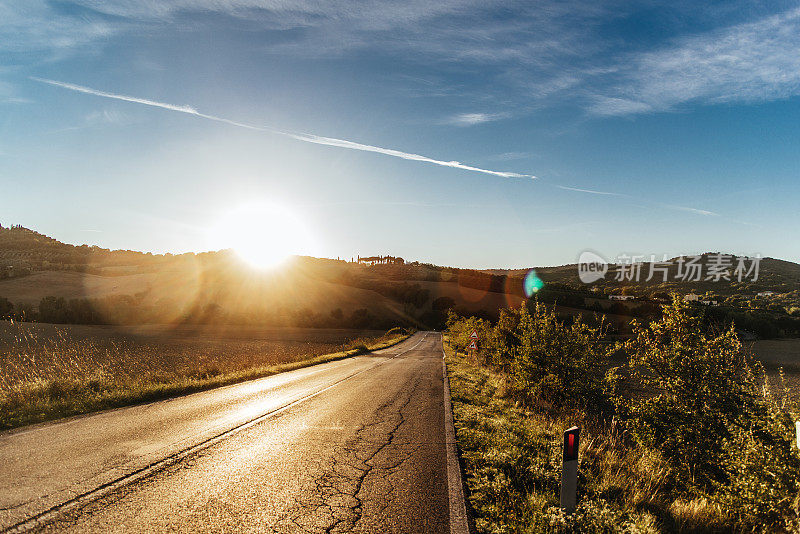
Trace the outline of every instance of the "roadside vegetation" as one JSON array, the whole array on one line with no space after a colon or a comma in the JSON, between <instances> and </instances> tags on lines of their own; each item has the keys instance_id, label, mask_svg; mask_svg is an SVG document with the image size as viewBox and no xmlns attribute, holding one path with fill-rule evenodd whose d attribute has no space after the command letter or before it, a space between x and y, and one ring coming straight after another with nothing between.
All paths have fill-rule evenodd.
<instances>
[{"instance_id":1,"label":"roadside vegetation","mask_svg":"<svg viewBox=\"0 0 800 534\"><path fill-rule=\"evenodd\" d=\"M0 430L63 417L181 395L349 357L388 347L409 337L411 330L395 328L383 334L378 332L359 336L353 331L299 330L299 336L282 337L280 330L264 339L212 337L193 332L181 337L119 335L114 329L80 335L69 327L3 321L0 327ZM89 329L101 327L72 327Z\"/></svg>"},{"instance_id":2,"label":"roadside vegetation","mask_svg":"<svg viewBox=\"0 0 800 534\"><path fill-rule=\"evenodd\" d=\"M602 323L594 328L577 321L564 321L544 305L532 302L518 310L504 310L496 323L474 318L449 317L447 358L458 439L466 469L471 503L479 532L796 532L800 530L800 457L794 441L797 410L784 386L770 387L762 367L743 348L734 329L718 330L678 296L664 308L660 319L646 325L633 322L633 336L625 342L608 343ZM582 428L578 489L579 507L575 514L565 515L559 508L562 432L575 424ZM467 351L473 328L481 338L478 352Z\"/></svg>"}]
</instances>

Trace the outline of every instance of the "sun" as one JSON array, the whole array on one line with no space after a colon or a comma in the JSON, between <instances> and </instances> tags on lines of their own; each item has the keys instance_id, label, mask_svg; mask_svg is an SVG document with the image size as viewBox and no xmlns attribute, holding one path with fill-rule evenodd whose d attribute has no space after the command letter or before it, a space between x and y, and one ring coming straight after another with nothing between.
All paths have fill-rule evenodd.
<instances>
[{"instance_id":1,"label":"sun","mask_svg":"<svg viewBox=\"0 0 800 534\"><path fill-rule=\"evenodd\" d=\"M276 267L293 255L309 254L312 243L311 236L304 222L295 212L285 206L267 202L255 202L242 205L232 210L219 219L210 232L212 247L219 249L231 249L245 262L256 269L267 269Z\"/></svg>"}]
</instances>

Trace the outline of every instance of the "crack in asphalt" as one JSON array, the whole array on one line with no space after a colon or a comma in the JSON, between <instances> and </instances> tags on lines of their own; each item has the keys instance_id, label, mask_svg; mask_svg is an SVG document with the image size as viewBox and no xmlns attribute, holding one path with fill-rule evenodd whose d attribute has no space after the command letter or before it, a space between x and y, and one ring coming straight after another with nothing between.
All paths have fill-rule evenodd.
<instances>
[{"instance_id":1,"label":"crack in asphalt","mask_svg":"<svg viewBox=\"0 0 800 534\"><path fill-rule=\"evenodd\" d=\"M400 395L387 401L377 408L375 418L372 422L360 425L351 439L341 446L335 448L333 456L328 459L321 475L317 477L306 496L293 499L294 503L280 521L271 527L274 532L336 533L351 532L356 529L364 514L365 500L368 496L372 504L377 500L379 513L383 514L391 504L395 496L395 487L390 476L411 457L419 446L410 444L400 447L395 444L397 433L406 421L406 412L422 380L418 377L404 388ZM364 486L380 482L385 484L381 489ZM383 463L380 458L391 446L391 453Z\"/></svg>"},{"instance_id":2,"label":"crack in asphalt","mask_svg":"<svg viewBox=\"0 0 800 534\"><path fill-rule=\"evenodd\" d=\"M390 531L402 521L417 522L418 516L409 516L404 499L409 498L409 481L422 474L411 469L427 469L428 426L424 426L431 412L431 375L416 366L423 361L413 357L397 365L404 370L394 379L393 371L386 371L390 379L379 385L372 402L364 402L368 397L364 394L377 386L370 382L363 389L356 385L355 394L361 396L360 402L353 402L350 409L346 403L333 412L335 416L350 421L350 425L342 425L340 418L331 424L324 415L318 419L326 430L337 430L333 441L324 433L322 447L309 449L311 453L301 455L301 463L295 466L295 481L291 482L292 493L286 492L283 503L276 499L273 508L264 508L263 513L257 513L258 529L285 532L325 533ZM110 502L121 500L142 486L137 483L152 480L149 473L132 484L121 485L102 495L93 506L79 506L61 511L62 528L82 515L91 516L96 511L104 510ZM173 470L194 470L199 459L213 450L208 446L179 455L162 470L168 475ZM288 408L300 402L296 401L270 414L269 420L274 422L291 414ZM238 513L234 504L212 499L213 505L227 509L230 504L230 512L222 515L233 517ZM424 336L416 345L387 359L391 360L414 350L426 340ZM255 420L240 428L248 428L257 424ZM313 397L334 386L329 386L309 397ZM50 523L40 523L35 526L40 528ZM378 367L380 363L356 374ZM419 491L413 498L420 498Z\"/></svg>"}]
</instances>

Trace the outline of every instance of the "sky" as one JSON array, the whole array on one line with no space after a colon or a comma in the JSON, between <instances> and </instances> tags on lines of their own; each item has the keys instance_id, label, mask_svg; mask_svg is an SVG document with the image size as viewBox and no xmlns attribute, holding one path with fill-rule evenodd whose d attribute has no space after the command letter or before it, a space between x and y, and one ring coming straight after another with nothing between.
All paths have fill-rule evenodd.
<instances>
[{"instance_id":1,"label":"sky","mask_svg":"<svg viewBox=\"0 0 800 534\"><path fill-rule=\"evenodd\" d=\"M227 245L210 239L221 220L253 203L290 211L313 238L298 252L327 257L388 254L435 264L477 268L515 268L573 263L584 249L611 259L623 254L661 257L715 251L800 261L800 2L589 2L395 1L157 0L0 1L0 224L20 224L69 243L158 252L203 251ZM253 239L269 243L287 228L244 228Z\"/></svg>"}]
</instances>

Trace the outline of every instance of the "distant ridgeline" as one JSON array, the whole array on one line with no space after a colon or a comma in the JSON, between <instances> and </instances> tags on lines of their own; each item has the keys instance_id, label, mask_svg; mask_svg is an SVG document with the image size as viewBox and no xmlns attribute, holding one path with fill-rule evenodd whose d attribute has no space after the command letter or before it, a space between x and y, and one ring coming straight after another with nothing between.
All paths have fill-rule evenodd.
<instances>
[{"instance_id":1,"label":"distant ridgeline","mask_svg":"<svg viewBox=\"0 0 800 534\"><path fill-rule=\"evenodd\" d=\"M95 246L84 245L76 246L64 243L19 225L4 227L0 224L0 263L5 271L17 276L28 274L32 271L43 270L63 270L86 271L88 266L95 264L99 266L110 267L117 265L142 265L159 261L172 255L162 256L127 250L113 251Z\"/></svg>"},{"instance_id":2,"label":"distant ridgeline","mask_svg":"<svg viewBox=\"0 0 800 534\"><path fill-rule=\"evenodd\" d=\"M12 266L17 275L29 274L33 271L52 270L68 270L106 275L121 274L115 267L128 267L123 273L148 272L197 259L206 264L230 262L232 254L226 250L217 252L174 254L156 254L125 250L111 250L95 246L66 244L22 226L4 227L0 226L0 266ZM393 280L426 281L456 281L463 286L492 292L522 294L523 273L509 276L518 280L513 286L506 283L507 275L497 275L477 270L441 267L430 264L415 262L407 263L403 258L388 255L366 257L359 256L355 264L334 260L306 257L299 258L306 268L314 271L314 275L326 280L339 281L348 279L347 271L351 271L357 276L364 275L371 280L376 276ZM362 267L375 267L368 271L362 271Z\"/></svg>"},{"instance_id":3,"label":"distant ridgeline","mask_svg":"<svg viewBox=\"0 0 800 534\"><path fill-rule=\"evenodd\" d=\"M659 263L641 262L637 268L639 275L637 280L618 280L621 264L610 264L605 277L587 286L579 280L577 264L535 269L540 277L547 282L555 282L576 288L589 287L596 292L621 294L623 288L628 288L631 294L640 296L671 292L704 294L708 292L720 295L725 295L766 292L785 293L800 290L800 264L767 257L758 259L757 279L753 271L739 281L734 274L736 263L734 256L709 252L693 257L687 256L666 260L666 282L662 272L658 272ZM708 276L716 258L722 255L733 262L727 269L729 280L722 279L715 281L713 276ZM681 277L680 271L682 267L680 259L686 260L690 258L696 258L696 265L700 274L698 281L695 276ZM745 266L751 267L753 259L747 258ZM650 277L652 266L656 272Z\"/></svg>"},{"instance_id":4,"label":"distant ridgeline","mask_svg":"<svg viewBox=\"0 0 800 534\"><path fill-rule=\"evenodd\" d=\"M619 265L610 265L606 277L590 284L581 283L576 265L509 270L477 270L431 265L390 255L366 256L351 262L299 256L279 270L260 273L247 269L229 250L203 253L155 254L66 244L21 226L0 227L0 298L10 298L16 309L28 309L26 317L32 317L43 303L52 312L48 320L74 322L64 310L71 299L113 299L101 304L74 303L72 315L86 322L103 322L86 310L104 309L103 318L126 309L133 310L113 319L118 322L165 321L165 316L195 321L265 321L312 326L343 326L351 324L380 327L399 323L424 327L441 327L448 310L496 319L500 308L521 303L526 298L525 285L535 301L558 305L563 314L598 313L617 318L618 327L623 328L631 316L648 318L660 314L660 306L673 291L689 297L698 305L708 304L708 314L766 336L800 333L800 264L769 258L761 259L757 279L683 281L676 276L677 264L667 268L667 282L660 275L647 281L650 263L642 263L640 279L617 281ZM98 276L88 287L81 278L67 272ZM11 282L33 275L38 277L33 285ZM705 267L715 254L703 254L698 262ZM625 295L631 300L611 299L614 295ZM38 296L30 298L30 287L35 287ZM44 303L43 296L57 297ZM70 293L66 287L81 288Z\"/></svg>"},{"instance_id":5,"label":"distant ridgeline","mask_svg":"<svg viewBox=\"0 0 800 534\"><path fill-rule=\"evenodd\" d=\"M108 275L115 274L115 267L127 267L126 272L150 272L169 265L197 259L207 263L226 262L231 260L231 251L178 254L156 254L125 250L110 250L95 246L66 244L22 226L4 227L0 224L0 272L11 266L20 274L43 270L70 270ZM673 258L666 283L659 276L646 280L651 265L647 262L642 263L640 281L616 281L614 272L618 265L611 264L605 278L588 285L579 281L577 265L572 264L554 267L536 267L535 272L542 281L553 289L583 293L590 290L601 295L627 293L641 297L665 295L671 292L725 295L771 292L785 294L800 290L800 265L787 261L764 257L761 262L757 281L747 279L715 282L710 280L688 281L678 280L675 273L678 268ZM304 257L303 261L316 270L315 275L336 281L347 277L346 270L356 276L377 277L392 280L457 282L461 286L492 292L523 295L523 281L529 269L503 270L477 270L438 266L426 263L414 262L407 263L403 258L389 255L358 257L355 263ZM711 253L702 254L699 263L705 266L710 262ZM331 272L331 276L324 275L326 270Z\"/></svg>"}]
</instances>

